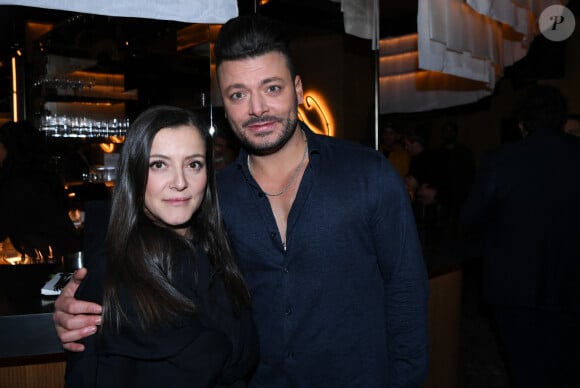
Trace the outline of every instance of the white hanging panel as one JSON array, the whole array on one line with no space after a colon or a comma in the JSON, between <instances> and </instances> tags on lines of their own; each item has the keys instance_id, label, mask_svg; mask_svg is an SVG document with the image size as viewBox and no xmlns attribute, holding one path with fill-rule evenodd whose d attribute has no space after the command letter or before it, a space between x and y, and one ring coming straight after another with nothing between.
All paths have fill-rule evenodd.
<instances>
[{"instance_id":1,"label":"white hanging panel","mask_svg":"<svg viewBox=\"0 0 580 388\"><path fill-rule=\"evenodd\" d=\"M0 5L17 5L86 13L100 15L120 17L131 17L174 21L190 23L198 23L221 24L238 15L237 0L135 0L113 1L87 0L22 0L16 1L0 0Z\"/></svg>"}]
</instances>

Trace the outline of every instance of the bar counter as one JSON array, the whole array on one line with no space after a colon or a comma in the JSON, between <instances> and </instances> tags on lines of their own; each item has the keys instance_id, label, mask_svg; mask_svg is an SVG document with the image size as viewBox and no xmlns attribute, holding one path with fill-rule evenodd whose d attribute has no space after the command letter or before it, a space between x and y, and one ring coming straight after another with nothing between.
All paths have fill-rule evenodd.
<instances>
[{"instance_id":1,"label":"bar counter","mask_svg":"<svg viewBox=\"0 0 580 388\"><path fill-rule=\"evenodd\" d=\"M35 264L36 265L0 265L0 386L8 386L12 388L62 388L64 375L65 357L62 347L56 336L52 319L55 297L41 296L40 289L52 274L59 272L59 266ZM461 266L464 261L480 254L479 242L462 239L444 238L431 234L422 236L424 241L423 248L430 280L429 324L431 357L430 370L426 387L439 387L454 388L458 386L460 313L462 278Z\"/></svg>"},{"instance_id":2,"label":"bar counter","mask_svg":"<svg viewBox=\"0 0 580 388\"><path fill-rule=\"evenodd\" d=\"M52 315L55 297L45 297L40 294L40 290L43 284L58 270L58 266L37 264L29 265L7 265L0 266L0 278L1 288L0 301L0 336L2 345L0 349L0 359L62 353L62 349L57 338L54 330L47 330L52 324Z\"/></svg>"},{"instance_id":3,"label":"bar counter","mask_svg":"<svg viewBox=\"0 0 580 388\"><path fill-rule=\"evenodd\" d=\"M0 265L0 386L14 388L61 388L63 384L65 358L62 347L56 335L52 319L55 297L43 297L40 292L41 288L49 278L60 270L60 265L50 264L25 264L23 265Z\"/></svg>"}]
</instances>

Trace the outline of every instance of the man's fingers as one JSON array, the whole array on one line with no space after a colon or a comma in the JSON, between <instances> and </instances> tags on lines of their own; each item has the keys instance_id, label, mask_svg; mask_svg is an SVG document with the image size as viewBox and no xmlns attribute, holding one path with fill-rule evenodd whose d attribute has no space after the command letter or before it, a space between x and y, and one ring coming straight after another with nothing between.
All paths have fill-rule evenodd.
<instances>
[{"instance_id":1,"label":"man's fingers","mask_svg":"<svg viewBox=\"0 0 580 388\"><path fill-rule=\"evenodd\" d=\"M85 348L83 344L77 343L71 342L73 343L67 343L62 345L65 350L73 352L81 352L85 350Z\"/></svg>"},{"instance_id":2,"label":"man's fingers","mask_svg":"<svg viewBox=\"0 0 580 388\"><path fill-rule=\"evenodd\" d=\"M59 339L63 344L63 348L70 351L77 352L84 350L84 345L77 342L97 332L97 326L101 324L101 316L102 308L99 304L75 299L74 295L88 272L84 267L74 272L70 281L63 289L56 301L53 316L56 332Z\"/></svg>"},{"instance_id":3,"label":"man's fingers","mask_svg":"<svg viewBox=\"0 0 580 388\"><path fill-rule=\"evenodd\" d=\"M102 313L102 308L100 304L75 299L71 297L66 297L60 298L56 303L55 301L55 312L53 315L55 323L61 324L68 329L69 325L65 323L70 319L65 315L77 315L81 314L92 315L98 315ZM62 317L60 313L66 314Z\"/></svg>"},{"instance_id":4,"label":"man's fingers","mask_svg":"<svg viewBox=\"0 0 580 388\"><path fill-rule=\"evenodd\" d=\"M86 325L81 328L74 330L68 330L61 327L57 327L56 331L58 337L64 345L71 343L77 342L82 339L95 333L96 333L97 327L96 325Z\"/></svg>"},{"instance_id":5,"label":"man's fingers","mask_svg":"<svg viewBox=\"0 0 580 388\"><path fill-rule=\"evenodd\" d=\"M60 300L60 296L67 297L73 297L78 288L82 281L85 277L87 273L87 268L80 268L73 273L71 279L61 291L60 295L56 302L57 304L59 298Z\"/></svg>"},{"instance_id":6,"label":"man's fingers","mask_svg":"<svg viewBox=\"0 0 580 388\"><path fill-rule=\"evenodd\" d=\"M100 325L102 320L101 316L92 314L88 315L83 312L87 310L82 308L83 313L76 314L76 313L71 314L65 313L61 311L55 311L53 314L53 320L55 324L57 331L62 330L62 331L69 330L81 330L88 327ZM83 302L84 304L88 302Z\"/></svg>"},{"instance_id":7,"label":"man's fingers","mask_svg":"<svg viewBox=\"0 0 580 388\"><path fill-rule=\"evenodd\" d=\"M100 316L76 316L68 315L68 319L64 319L65 313L60 313L55 315L55 324L57 336L63 345L64 349L75 352L84 351L84 345L77 342L82 339L97 332L97 326L95 322L100 322ZM66 328L63 326L56 323L59 319L64 323L62 324L67 326Z\"/></svg>"}]
</instances>

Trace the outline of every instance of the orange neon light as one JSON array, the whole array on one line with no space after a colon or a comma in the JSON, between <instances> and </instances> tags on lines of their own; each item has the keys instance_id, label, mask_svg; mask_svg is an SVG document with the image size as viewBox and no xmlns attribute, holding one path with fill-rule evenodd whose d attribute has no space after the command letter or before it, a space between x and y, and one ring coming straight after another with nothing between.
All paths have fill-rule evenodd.
<instances>
[{"instance_id":1,"label":"orange neon light","mask_svg":"<svg viewBox=\"0 0 580 388\"><path fill-rule=\"evenodd\" d=\"M16 57L11 57L12 80L12 97L13 121L18 123L19 119L18 114L19 109L18 104L18 89L17 72Z\"/></svg>"},{"instance_id":2,"label":"orange neon light","mask_svg":"<svg viewBox=\"0 0 580 388\"><path fill-rule=\"evenodd\" d=\"M318 93L309 91L304 97L304 104L298 108L298 118L306 124L315 132L321 134L331 136L335 135L334 121L330 109L328 109L325 99Z\"/></svg>"},{"instance_id":3,"label":"orange neon light","mask_svg":"<svg viewBox=\"0 0 580 388\"><path fill-rule=\"evenodd\" d=\"M113 152L115 148L115 144L109 143L100 143L99 145L100 147L103 151L104 152L108 154Z\"/></svg>"}]
</instances>

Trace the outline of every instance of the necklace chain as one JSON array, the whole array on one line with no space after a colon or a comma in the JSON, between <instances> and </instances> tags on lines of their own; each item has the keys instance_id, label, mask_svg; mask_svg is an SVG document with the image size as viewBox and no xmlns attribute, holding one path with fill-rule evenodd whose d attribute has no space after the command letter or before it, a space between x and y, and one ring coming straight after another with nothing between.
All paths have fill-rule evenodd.
<instances>
[{"instance_id":1,"label":"necklace chain","mask_svg":"<svg viewBox=\"0 0 580 388\"><path fill-rule=\"evenodd\" d=\"M308 152L308 144L306 140L306 144L305 148L304 153L300 162L293 174L286 185L282 189L282 190L276 193L268 193L262 189L262 192L267 196L272 197L276 197L282 195L289 190L289 189L295 181L298 176L301 169L306 159ZM247 157L247 162L248 168L251 174L254 175L252 170L249 153Z\"/></svg>"}]
</instances>

